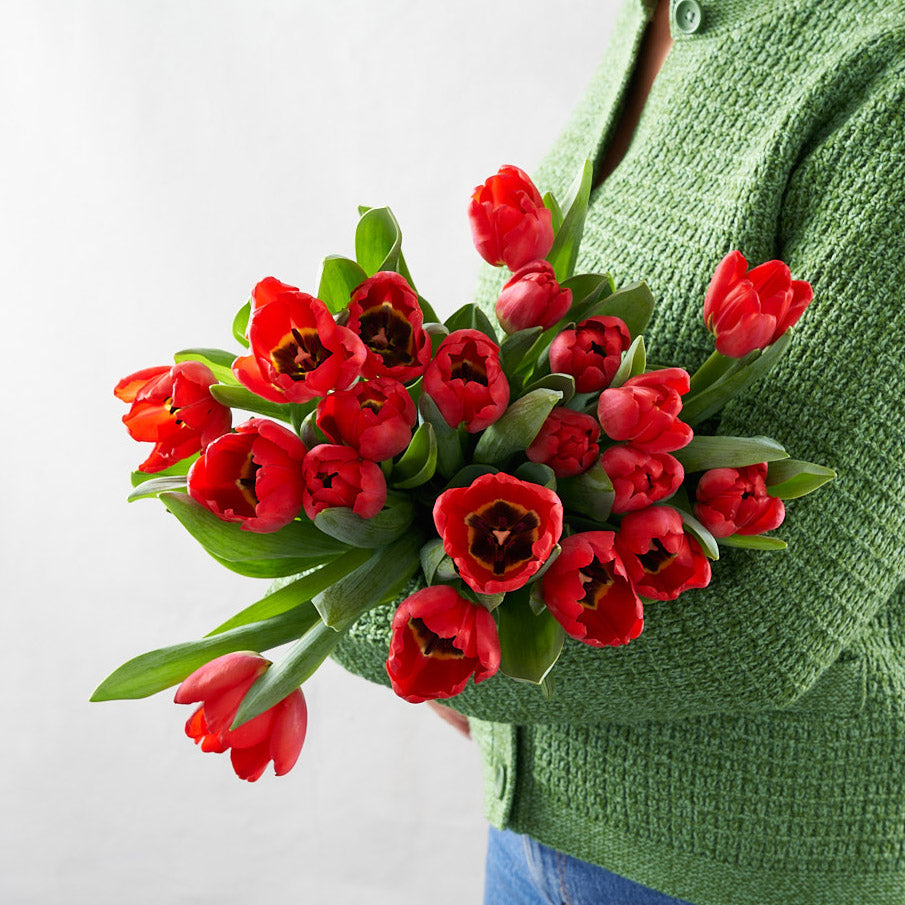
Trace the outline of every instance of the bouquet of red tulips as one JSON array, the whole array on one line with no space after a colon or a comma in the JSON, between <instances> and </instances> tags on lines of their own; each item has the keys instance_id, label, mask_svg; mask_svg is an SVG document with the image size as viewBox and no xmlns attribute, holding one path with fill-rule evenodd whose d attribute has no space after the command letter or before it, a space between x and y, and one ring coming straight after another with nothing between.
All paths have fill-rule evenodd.
<instances>
[{"instance_id":1,"label":"bouquet of red tulips","mask_svg":"<svg viewBox=\"0 0 905 905\"><path fill-rule=\"evenodd\" d=\"M154 446L133 477L132 499L157 497L212 557L239 574L275 580L268 593L199 640L153 651L125 663L100 685L92 700L144 697L178 683L177 703L199 703L185 730L205 751L230 751L236 774L253 782L272 759L277 775L293 767L308 724L302 685L366 610L399 599L405 587L419 585L395 610L386 668L394 691L410 702L447 698L500 672L552 694L551 673L564 644L623 645L640 635L646 601L669 601L709 583L721 544L777 551L786 544L765 533L781 525L785 500L808 493L834 477L831 469L794 459L770 437L707 436L694 429L771 368L789 345L790 330L811 299L811 289L778 260L752 268L736 250L719 262L704 301L704 325L715 337L716 352L691 375L684 369L648 367L643 335L655 302L644 282L617 289L608 273L574 273L592 184L587 163L566 200L543 196L521 169L507 165L475 190L468 210L475 245L485 261L513 272L496 301L496 325L473 303L442 322L415 287L402 253L399 226L388 208L362 209L355 236L355 258L326 257L316 297L269 276L257 284L232 325L243 354L204 348L179 351L174 365L144 369L120 381L115 394L131 407L123 419L132 437ZM276 664L256 652L296 642ZM233 429L232 408L254 415Z\"/></svg>"}]
</instances>

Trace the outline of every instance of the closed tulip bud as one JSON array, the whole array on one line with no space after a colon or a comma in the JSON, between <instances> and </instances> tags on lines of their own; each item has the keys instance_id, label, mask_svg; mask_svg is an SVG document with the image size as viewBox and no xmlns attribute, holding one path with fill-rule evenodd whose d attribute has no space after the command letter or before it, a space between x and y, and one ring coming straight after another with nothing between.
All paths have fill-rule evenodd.
<instances>
[{"instance_id":1,"label":"closed tulip bud","mask_svg":"<svg viewBox=\"0 0 905 905\"><path fill-rule=\"evenodd\" d=\"M688 373L678 368L668 368L642 374L629 379L621 387L607 389L602 392L598 404L598 418L605 434L612 440L629 442L636 448L651 452L670 452L685 446L692 440L693 432L690 426L679 420L682 404L681 396L689 391L690 379Z\"/></svg>"},{"instance_id":2,"label":"closed tulip bud","mask_svg":"<svg viewBox=\"0 0 905 905\"><path fill-rule=\"evenodd\" d=\"M783 522L785 511L783 501L769 495L765 482L768 469L767 462L740 468L719 468L706 471L700 478L695 493L695 515L715 537L725 537L733 534L748 535L757 535L778 527Z\"/></svg>"},{"instance_id":3,"label":"closed tulip bud","mask_svg":"<svg viewBox=\"0 0 905 905\"><path fill-rule=\"evenodd\" d=\"M539 192L526 173L517 167L509 165L501 167L497 174L475 189L470 202L468 213L475 247L484 259L493 266L507 265L514 272L531 261L547 256L552 247L554 238L551 211L545 207Z\"/></svg>"},{"instance_id":4,"label":"closed tulip bud","mask_svg":"<svg viewBox=\"0 0 905 905\"><path fill-rule=\"evenodd\" d=\"M638 449L630 445L618 445L606 449L601 456L601 464L613 486L615 496L612 511L617 514L643 509L658 501L666 499L676 492L684 479L684 469L680 462L669 453L654 453Z\"/></svg>"},{"instance_id":5,"label":"closed tulip bud","mask_svg":"<svg viewBox=\"0 0 905 905\"><path fill-rule=\"evenodd\" d=\"M600 427L593 417L558 405L551 411L537 435L525 452L530 461L550 466L557 477L570 477L587 471L599 457L598 441L600 434Z\"/></svg>"},{"instance_id":6,"label":"closed tulip bud","mask_svg":"<svg viewBox=\"0 0 905 905\"><path fill-rule=\"evenodd\" d=\"M549 354L550 365L552 372L569 374L575 378L577 393L592 393L608 388L620 365L623 352L631 346L631 337L625 322L614 316L594 316L560 332L551 343Z\"/></svg>"},{"instance_id":7,"label":"closed tulip bud","mask_svg":"<svg viewBox=\"0 0 905 905\"><path fill-rule=\"evenodd\" d=\"M507 334L537 326L548 329L568 313L572 300L572 290L562 288L556 280L552 266L544 260L535 260L519 269L504 286L496 303L495 312L500 325Z\"/></svg>"},{"instance_id":8,"label":"closed tulip bud","mask_svg":"<svg viewBox=\"0 0 905 905\"><path fill-rule=\"evenodd\" d=\"M322 444L311 449L304 460L302 469L304 482L302 496L305 513L312 520L324 509L335 507L349 508L362 518L370 518L380 512L386 500L387 490L383 472L375 462L361 458L353 448L338 445Z\"/></svg>"},{"instance_id":9,"label":"closed tulip bud","mask_svg":"<svg viewBox=\"0 0 905 905\"><path fill-rule=\"evenodd\" d=\"M780 260L771 260L747 271L747 261L739 251L732 251L720 262L706 291L703 315L708 330L714 334L717 352L729 357L740 358L757 349L763 349L773 343L796 323L814 296L809 282L792 279L788 266Z\"/></svg>"}]
</instances>

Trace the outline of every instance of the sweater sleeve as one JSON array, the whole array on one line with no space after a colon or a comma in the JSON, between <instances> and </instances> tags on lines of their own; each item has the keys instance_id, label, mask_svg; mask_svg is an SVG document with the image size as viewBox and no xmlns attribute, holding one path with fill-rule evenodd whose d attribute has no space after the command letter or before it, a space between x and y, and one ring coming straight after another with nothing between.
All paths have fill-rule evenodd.
<instances>
[{"instance_id":1,"label":"sweater sleeve","mask_svg":"<svg viewBox=\"0 0 905 905\"><path fill-rule=\"evenodd\" d=\"M782 205L777 252L796 276L812 282L815 299L799 324L789 354L769 376L723 410L721 433L771 436L784 443L794 457L829 465L839 478L816 494L791 502L778 534L790 543L787 552L767 553L724 548L709 588L684 593L677 601L647 603L643 633L624 647L596 649L568 639L556 669L554 699L545 702L537 689L499 675L447 702L462 712L481 719L513 723L614 722L672 719L719 712L753 712L793 707L864 629L905 578L905 418L903 412L905 328L905 232L901 216L905 208L905 79L897 72L876 80L868 98L854 111L843 111L805 151L788 181ZM364 631L375 638L387 628L378 612Z\"/></svg>"}]
</instances>

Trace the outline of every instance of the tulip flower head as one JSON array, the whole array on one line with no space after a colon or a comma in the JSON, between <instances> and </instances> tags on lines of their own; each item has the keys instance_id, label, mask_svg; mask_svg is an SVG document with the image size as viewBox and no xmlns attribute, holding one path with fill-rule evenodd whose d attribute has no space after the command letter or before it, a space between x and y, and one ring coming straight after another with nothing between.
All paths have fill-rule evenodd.
<instances>
[{"instance_id":1,"label":"tulip flower head","mask_svg":"<svg viewBox=\"0 0 905 905\"><path fill-rule=\"evenodd\" d=\"M733 534L756 535L777 528L782 522L786 513L782 499L770 496L766 488L767 462L740 468L722 468L707 470L700 478L695 493L695 515L715 537L725 537Z\"/></svg>"},{"instance_id":2,"label":"tulip flower head","mask_svg":"<svg viewBox=\"0 0 905 905\"><path fill-rule=\"evenodd\" d=\"M571 327L567 327L556 336L550 346L549 356L551 371L558 373L565 373L573 376L576 382L576 391L580 393L592 393L608 388L620 365L623 352L631 346L631 336L624 320L614 316L594 316L586 319Z\"/></svg>"},{"instance_id":3,"label":"tulip flower head","mask_svg":"<svg viewBox=\"0 0 905 905\"><path fill-rule=\"evenodd\" d=\"M199 362L187 361L171 367L163 366L144 369L121 379L114 389L115 396L132 406L122 419L134 440L155 443L152 452L137 470L148 473L158 472L204 449L214 440L229 431L232 418L230 409L216 401L208 388L218 381L210 369Z\"/></svg>"},{"instance_id":4,"label":"tulip flower head","mask_svg":"<svg viewBox=\"0 0 905 905\"><path fill-rule=\"evenodd\" d=\"M697 541L685 532L681 516L678 511L668 506L657 505L626 514L622 519L616 538L616 548L625 564L630 580L640 596L658 600L672 600L688 589L706 587L710 582L711 568Z\"/></svg>"},{"instance_id":5,"label":"tulip flower head","mask_svg":"<svg viewBox=\"0 0 905 905\"><path fill-rule=\"evenodd\" d=\"M587 471L599 457L598 441L600 434L600 426L592 416L557 405L550 413L526 451L527 458L533 462L549 465L557 477L570 477Z\"/></svg>"},{"instance_id":6,"label":"tulip flower head","mask_svg":"<svg viewBox=\"0 0 905 905\"><path fill-rule=\"evenodd\" d=\"M714 334L717 352L729 357L740 358L757 349L763 349L772 344L797 322L814 296L809 282L792 279L788 266L780 260L772 260L748 270L746 258L738 251L731 251L718 265L706 292L703 315L708 330Z\"/></svg>"},{"instance_id":7,"label":"tulip flower head","mask_svg":"<svg viewBox=\"0 0 905 905\"><path fill-rule=\"evenodd\" d=\"M454 696L463 690L470 676L474 676L475 685L496 674L500 663L500 647L495 621L487 609L463 597L452 586L438 585L425 588L410 596L400 604L393 619L390 649L386 667L394 692L405 700L415 703Z\"/></svg>"},{"instance_id":8,"label":"tulip flower head","mask_svg":"<svg viewBox=\"0 0 905 905\"><path fill-rule=\"evenodd\" d=\"M590 645L599 647L626 644L641 633L643 626L643 612L642 603L630 581L625 567L614 545L614 531L594 531L575 534L561 540L561 552L542 578L542 594L547 607L569 635Z\"/></svg>"},{"instance_id":9,"label":"tulip flower head","mask_svg":"<svg viewBox=\"0 0 905 905\"><path fill-rule=\"evenodd\" d=\"M617 514L643 509L658 501L666 499L677 491L684 478L684 469L680 462L669 453L654 453L639 449L628 443L607 448L601 456L601 463L613 486L615 493L612 511Z\"/></svg>"},{"instance_id":10,"label":"tulip flower head","mask_svg":"<svg viewBox=\"0 0 905 905\"><path fill-rule=\"evenodd\" d=\"M515 272L530 262L545 257L552 248L554 237L552 222L552 212L545 207L539 191L524 171L508 164L474 190L469 206L468 213L474 244L480 255L493 266L505 265Z\"/></svg>"},{"instance_id":11,"label":"tulip flower head","mask_svg":"<svg viewBox=\"0 0 905 905\"><path fill-rule=\"evenodd\" d=\"M541 568L563 532L563 508L559 497L551 490L501 472L479 476L468 487L447 489L437 498L433 511L434 521L446 552L453 560L463 580L476 592L488 594L510 591L521 587Z\"/></svg>"},{"instance_id":12,"label":"tulip flower head","mask_svg":"<svg viewBox=\"0 0 905 905\"><path fill-rule=\"evenodd\" d=\"M243 530L259 533L271 533L289 524L300 513L303 498L302 461L306 453L305 446L295 433L272 421L256 417L237 427L236 433L226 434L210 445L189 471L187 482L189 495L224 521L240 522Z\"/></svg>"},{"instance_id":13,"label":"tulip flower head","mask_svg":"<svg viewBox=\"0 0 905 905\"><path fill-rule=\"evenodd\" d=\"M307 727L307 707L301 690L297 689L268 710L234 730L230 729L242 700L256 680L269 668L271 662L252 651L227 654L209 662L191 674L177 689L174 702L182 704L201 703L186 723L186 734L206 752L222 753L230 749L232 765L238 777L253 783L259 778L272 760L276 775L283 775L295 765L303 746Z\"/></svg>"},{"instance_id":14,"label":"tulip flower head","mask_svg":"<svg viewBox=\"0 0 905 905\"><path fill-rule=\"evenodd\" d=\"M351 508L354 513L362 518L370 518L380 512L386 500L387 490L385 478L379 466L375 462L361 458L355 450L346 446L330 444L321 444L313 448L305 458L303 465L303 486L302 497L305 514L312 520L324 509L335 507Z\"/></svg>"},{"instance_id":15,"label":"tulip flower head","mask_svg":"<svg viewBox=\"0 0 905 905\"><path fill-rule=\"evenodd\" d=\"M572 293L570 289L563 289L556 280L552 266L546 260L535 260L520 268L504 286L495 306L495 312L500 325L507 334L537 326L549 329L568 313L572 302Z\"/></svg>"},{"instance_id":16,"label":"tulip flower head","mask_svg":"<svg viewBox=\"0 0 905 905\"><path fill-rule=\"evenodd\" d=\"M431 357L431 338L423 331L423 315L415 292L404 277L396 272L382 271L376 273L353 291L348 309L349 315L346 326L361 339L368 351L362 370L364 377L388 376L405 383L414 380L422 374Z\"/></svg>"}]
</instances>

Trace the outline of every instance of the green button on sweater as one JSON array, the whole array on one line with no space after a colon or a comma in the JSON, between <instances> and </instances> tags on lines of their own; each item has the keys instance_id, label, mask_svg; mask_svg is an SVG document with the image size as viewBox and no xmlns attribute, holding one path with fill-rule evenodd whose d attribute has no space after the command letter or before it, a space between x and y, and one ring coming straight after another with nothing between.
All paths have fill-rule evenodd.
<instances>
[{"instance_id":1,"label":"green button on sweater","mask_svg":"<svg viewBox=\"0 0 905 905\"><path fill-rule=\"evenodd\" d=\"M771 377L723 410L720 433L773 436L800 458L827 464L839 472L838 480L816 494L790 503L780 534L790 545L782 554L726 550L708 588L646 605L644 632L627 646L600 650L569 640L555 672L555 697L547 703L536 689L498 675L452 701L470 717L485 760L487 815L493 821L668 894L704 905L901 905L905 898L905 310L905 3L876 0L701 0L701 25L690 35L673 25L674 44L654 84L626 157L594 193L578 270L608 270L619 284L645 278L658 300L647 335L653 361L695 368L713 347L700 319L703 294L715 263L736 247L754 264L779 256L814 287L815 299L797 328L790 353ZM614 128L650 10L639 0L626 0L598 72L535 178L542 189L563 193L586 156L601 161ZM347 668L384 684L390 607L361 619L336 656ZM502 275L484 273L480 301L491 308Z\"/></svg>"}]
</instances>

